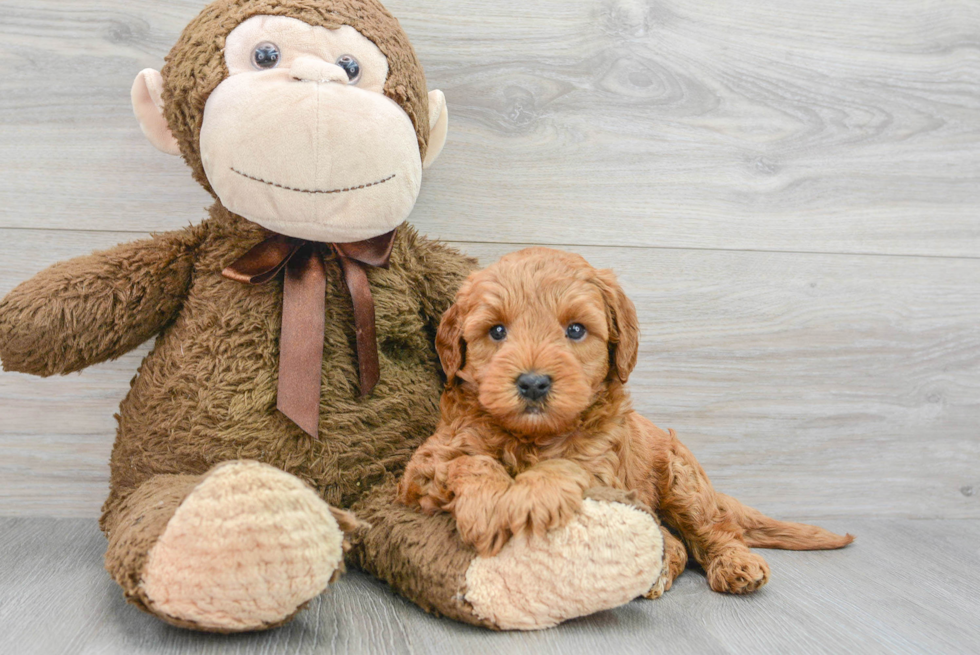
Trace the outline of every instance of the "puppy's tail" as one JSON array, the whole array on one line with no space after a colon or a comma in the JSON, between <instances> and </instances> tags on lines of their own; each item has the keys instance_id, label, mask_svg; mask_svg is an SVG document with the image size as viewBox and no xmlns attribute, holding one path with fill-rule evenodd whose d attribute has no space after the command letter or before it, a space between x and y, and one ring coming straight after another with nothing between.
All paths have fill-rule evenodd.
<instances>
[{"instance_id":1,"label":"puppy's tail","mask_svg":"<svg viewBox=\"0 0 980 655\"><path fill-rule=\"evenodd\" d=\"M854 536L847 534L842 536L813 525L781 521L771 518L727 495L718 494L719 500L726 510L735 517L744 530L743 537L747 545L751 547L796 550L813 550L836 549L846 546L854 540Z\"/></svg>"}]
</instances>

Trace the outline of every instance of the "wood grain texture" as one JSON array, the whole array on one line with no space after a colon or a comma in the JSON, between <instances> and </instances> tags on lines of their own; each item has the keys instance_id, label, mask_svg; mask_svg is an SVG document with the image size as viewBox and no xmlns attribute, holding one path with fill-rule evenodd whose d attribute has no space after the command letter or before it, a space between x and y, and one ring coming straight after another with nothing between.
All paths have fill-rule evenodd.
<instances>
[{"instance_id":1,"label":"wood grain texture","mask_svg":"<svg viewBox=\"0 0 980 655\"><path fill-rule=\"evenodd\" d=\"M619 271L640 309L645 338L639 367L632 382L638 408L661 425L677 428L722 488L773 513L794 517L862 514L925 517L980 517L980 347L980 272L980 137L977 41L980 5L949 0L892 3L843 0L829 3L600 0L517 2L390 0L425 62L431 85L446 90L453 118L445 159L431 170L412 220L426 233L447 238L488 262L523 243L563 244ZM0 33L10 53L0 65L0 294L53 261L199 220L210 198L190 180L186 166L146 145L128 105L128 85L139 68L156 65L202 2L0 0ZM74 376L44 380L0 373L0 515L96 515L105 491L114 412L147 346L137 352Z\"/></svg>"},{"instance_id":2,"label":"wood grain texture","mask_svg":"<svg viewBox=\"0 0 980 655\"><path fill-rule=\"evenodd\" d=\"M423 231L452 240L831 252L980 256L980 109L979 4L961 0L793 2L688 0L457 0L390 0L387 5L403 21L426 67L431 87L445 90L452 118L449 145L425 182L417 220ZM145 143L128 107L131 78L143 67L157 67L185 23L204 5L203 0L65 2L61 0L0 0L0 33L8 52L0 68L0 226L144 231L170 229L196 219L207 199L178 160L162 156Z\"/></svg>"},{"instance_id":3,"label":"wood grain texture","mask_svg":"<svg viewBox=\"0 0 980 655\"><path fill-rule=\"evenodd\" d=\"M980 98L980 4L969 0L830 0L826 2L681 0L385 0L410 34L433 87L445 90L451 115L449 141L440 161L428 172L412 222L487 262L523 244L559 244L617 271L639 310L643 333L640 363L631 383L637 408L663 427L675 427L721 489L782 518L812 519L859 540L844 551L816 553L767 552L774 579L762 593L743 599L710 593L701 573L690 571L659 601L641 601L537 634L496 634L432 618L367 576L352 572L294 623L274 632L225 637L175 630L127 606L101 565L105 543L94 522L106 492L115 410L148 346L79 374L43 380L0 372L0 518L0 532L0 653L473 653L920 653L976 653L980 576ZM0 294L55 261L201 220L210 197L193 183L184 164L146 144L129 107L128 88L139 69L160 66L165 53L205 0L0 0Z\"/></svg>"},{"instance_id":4,"label":"wood grain texture","mask_svg":"<svg viewBox=\"0 0 980 655\"><path fill-rule=\"evenodd\" d=\"M574 247L597 266L614 267L638 309L643 333L639 363L630 384L637 409L663 427L674 427L721 489L786 519L851 515L980 518L980 465L977 419L980 408L980 261L972 259L883 257L630 248ZM115 429L112 417L148 345L134 353L75 375L45 379L0 373L0 515L95 516L106 493L108 456ZM0 265L0 293L50 262L127 240L132 234L0 229L0 238L10 253ZM455 244L488 264L515 246L495 244Z\"/></svg>"},{"instance_id":5,"label":"wood grain texture","mask_svg":"<svg viewBox=\"0 0 980 655\"><path fill-rule=\"evenodd\" d=\"M977 564L980 521L849 520L829 522L830 529L857 531L858 542L841 551L811 553L762 551L772 569L772 581L761 592L745 598L711 593L701 572L689 570L680 577L671 591L657 601L640 601L538 633L496 633L435 618L395 595L382 583L357 572L350 572L289 625L270 632L227 636L200 634L174 628L128 605L100 564L106 542L92 520L0 519L0 575L0 652L33 655L97 653L222 655L226 653L413 654L464 652L472 655L633 653L669 652L678 655L714 653L927 653L931 655L975 652L980 636L975 610L980 601L980 569Z\"/></svg>"}]
</instances>

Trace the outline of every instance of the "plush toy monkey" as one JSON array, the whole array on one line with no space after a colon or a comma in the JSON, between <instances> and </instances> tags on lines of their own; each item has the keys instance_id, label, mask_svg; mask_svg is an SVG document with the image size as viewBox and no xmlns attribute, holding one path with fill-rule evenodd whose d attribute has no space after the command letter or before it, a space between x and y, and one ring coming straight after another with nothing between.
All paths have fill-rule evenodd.
<instances>
[{"instance_id":1,"label":"plush toy monkey","mask_svg":"<svg viewBox=\"0 0 980 655\"><path fill-rule=\"evenodd\" d=\"M422 69L400 24L375 0L217 0L188 25L161 71L140 72L132 90L135 112L148 139L163 152L181 155L216 201L202 224L55 265L15 289L0 304L0 355L5 369L41 375L65 374L123 354L154 335L156 340L121 407L101 525L109 541L105 565L131 602L170 623L195 629L228 632L268 628L287 622L341 572L345 560L378 576L426 610L491 628L538 628L627 602L662 581L662 538L655 520L618 492L596 490L575 523L535 541L514 540L495 558L480 558L459 540L449 516L425 516L394 503L394 480L436 423L442 382L433 343L436 325L473 263L455 251L423 238L404 222L418 198L422 169L437 157L446 139L448 117L442 92L427 93Z\"/></svg>"}]
</instances>

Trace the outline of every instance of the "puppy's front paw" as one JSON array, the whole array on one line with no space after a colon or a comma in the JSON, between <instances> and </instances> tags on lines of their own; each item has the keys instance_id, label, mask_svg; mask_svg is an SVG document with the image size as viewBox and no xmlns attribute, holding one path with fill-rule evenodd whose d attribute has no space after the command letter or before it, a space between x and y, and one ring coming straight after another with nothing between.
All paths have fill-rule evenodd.
<instances>
[{"instance_id":1,"label":"puppy's front paw","mask_svg":"<svg viewBox=\"0 0 980 655\"><path fill-rule=\"evenodd\" d=\"M483 556L495 556L513 536L523 534L542 536L551 530L566 526L572 521L582 506L582 491L577 484L541 486L520 479L496 499L482 499L460 496L453 501L453 509L460 535L464 542L471 545Z\"/></svg>"},{"instance_id":2,"label":"puppy's front paw","mask_svg":"<svg viewBox=\"0 0 980 655\"><path fill-rule=\"evenodd\" d=\"M591 476L575 463L565 460L551 460L541 463L517 476L514 483L507 491L502 499L501 508L507 515L507 521L512 534L528 533L543 536L547 531L563 527L571 522L582 506L583 494L591 482Z\"/></svg>"},{"instance_id":3,"label":"puppy's front paw","mask_svg":"<svg viewBox=\"0 0 980 655\"><path fill-rule=\"evenodd\" d=\"M547 531L565 526L572 520L582 506L582 492L577 486L540 488L534 485L518 482L509 489L497 507L511 534L534 534L542 537Z\"/></svg>"},{"instance_id":4,"label":"puppy's front paw","mask_svg":"<svg viewBox=\"0 0 980 655\"><path fill-rule=\"evenodd\" d=\"M500 552L511 536L508 524L508 516L500 510L499 504L486 503L483 499L463 496L457 496L452 502L450 508L455 518L458 532L462 541L471 546L482 556L493 556Z\"/></svg>"},{"instance_id":5,"label":"puppy's front paw","mask_svg":"<svg viewBox=\"0 0 980 655\"><path fill-rule=\"evenodd\" d=\"M738 548L724 551L710 562L706 569L707 578L712 589L718 592L738 594L744 594L756 591L768 582L770 572L767 564L763 558L745 548Z\"/></svg>"}]
</instances>

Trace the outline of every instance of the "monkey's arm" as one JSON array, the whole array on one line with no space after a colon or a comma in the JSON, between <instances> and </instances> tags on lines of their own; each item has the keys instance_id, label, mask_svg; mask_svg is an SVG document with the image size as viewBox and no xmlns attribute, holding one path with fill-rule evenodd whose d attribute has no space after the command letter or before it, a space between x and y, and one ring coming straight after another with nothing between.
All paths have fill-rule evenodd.
<instances>
[{"instance_id":1,"label":"monkey's arm","mask_svg":"<svg viewBox=\"0 0 980 655\"><path fill-rule=\"evenodd\" d=\"M190 230L163 234L56 264L15 288L0 303L0 358L4 369L44 376L74 372L93 364L120 356L159 332L176 315L188 291L193 263L193 251L197 243Z\"/></svg>"}]
</instances>

